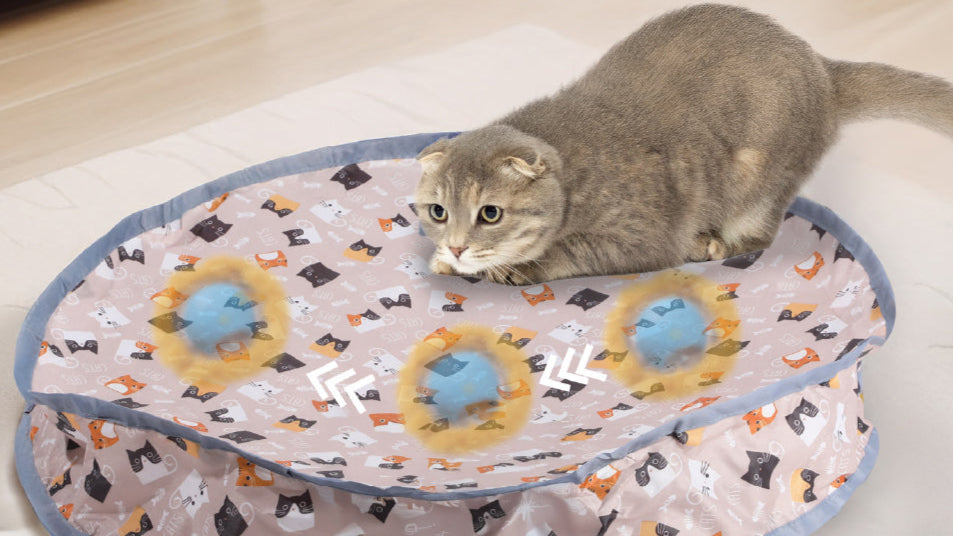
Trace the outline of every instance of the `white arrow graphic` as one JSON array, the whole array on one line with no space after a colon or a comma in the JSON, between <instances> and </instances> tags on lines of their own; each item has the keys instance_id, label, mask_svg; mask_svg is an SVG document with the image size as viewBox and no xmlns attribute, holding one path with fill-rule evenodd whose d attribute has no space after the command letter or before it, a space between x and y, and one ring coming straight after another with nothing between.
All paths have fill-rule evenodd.
<instances>
[{"instance_id":1,"label":"white arrow graphic","mask_svg":"<svg viewBox=\"0 0 953 536\"><path fill-rule=\"evenodd\" d=\"M354 369L349 369L328 379L325 384L334 399L338 402L339 406L343 408L347 405L347 401L342 397L342 393L337 389L337 385L347 379L357 374Z\"/></svg>"},{"instance_id":2,"label":"white arrow graphic","mask_svg":"<svg viewBox=\"0 0 953 536\"><path fill-rule=\"evenodd\" d=\"M350 369L328 378L323 385L320 378L338 367L337 362L330 362L310 372L306 375L313 385L319 396L324 399L333 398L341 408L347 406L347 401L342 395L342 391L337 386L357 374L354 369ZM342 386L343 391L361 414L366 413L366 408L356 394L357 390L372 384L374 380L374 375L368 375L352 383Z\"/></svg>"},{"instance_id":3,"label":"white arrow graphic","mask_svg":"<svg viewBox=\"0 0 953 536\"><path fill-rule=\"evenodd\" d=\"M560 380L563 379L582 384L588 384L589 379L595 379L601 381L607 381L607 375L586 368L590 359L593 349L592 345L586 345L574 371L571 371L571 364L575 351L572 347L568 349L565 356L562 360L557 376L558 380L551 379L558 358L557 354L551 354L539 382L541 385L565 391L570 391L570 385Z\"/></svg>"},{"instance_id":4,"label":"white arrow graphic","mask_svg":"<svg viewBox=\"0 0 953 536\"><path fill-rule=\"evenodd\" d=\"M332 361L310 372L306 375L311 382L321 398L325 399L329 398L329 395L320 381L321 376L328 372L337 368L337 363Z\"/></svg>"},{"instance_id":5,"label":"white arrow graphic","mask_svg":"<svg viewBox=\"0 0 953 536\"><path fill-rule=\"evenodd\" d=\"M366 410L363 404L357 395L357 391L372 384L374 381L374 375L368 375L344 387L344 389L350 399L360 414L364 414Z\"/></svg>"}]
</instances>

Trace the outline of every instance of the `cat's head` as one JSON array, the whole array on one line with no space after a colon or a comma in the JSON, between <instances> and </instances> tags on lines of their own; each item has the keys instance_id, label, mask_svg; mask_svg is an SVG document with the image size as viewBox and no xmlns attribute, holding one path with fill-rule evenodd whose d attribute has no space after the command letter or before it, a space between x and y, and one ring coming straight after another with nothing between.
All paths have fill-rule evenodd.
<instances>
[{"instance_id":1,"label":"cat's head","mask_svg":"<svg viewBox=\"0 0 953 536\"><path fill-rule=\"evenodd\" d=\"M423 150L417 157L424 171L416 190L415 199L423 231L436 244L436 258L452 267L457 273L470 275L507 265L515 266L537 259L553 240L564 218L565 198L559 179L562 163L557 151L543 141L507 126L495 125L465 133L451 140L440 140Z\"/></svg>"}]
</instances>

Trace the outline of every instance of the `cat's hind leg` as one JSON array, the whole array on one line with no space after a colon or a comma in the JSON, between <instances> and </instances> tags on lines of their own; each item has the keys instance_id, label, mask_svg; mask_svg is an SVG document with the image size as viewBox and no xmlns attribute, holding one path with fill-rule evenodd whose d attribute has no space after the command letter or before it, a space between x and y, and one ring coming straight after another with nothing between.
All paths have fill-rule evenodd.
<instances>
[{"instance_id":1,"label":"cat's hind leg","mask_svg":"<svg viewBox=\"0 0 953 536\"><path fill-rule=\"evenodd\" d=\"M727 219L718 231L726 247L726 258L746 253L765 249L771 245L783 218L783 214L795 195L802 178L798 176L777 175L777 166L770 165L766 152L749 147L738 150L735 154L734 167L734 177L738 201Z\"/></svg>"},{"instance_id":2,"label":"cat's hind leg","mask_svg":"<svg viewBox=\"0 0 953 536\"><path fill-rule=\"evenodd\" d=\"M774 200L765 199L742 211L736 211L722 226L720 234L726 247L726 258L768 248L773 241L780 226L787 203L780 203Z\"/></svg>"}]
</instances>

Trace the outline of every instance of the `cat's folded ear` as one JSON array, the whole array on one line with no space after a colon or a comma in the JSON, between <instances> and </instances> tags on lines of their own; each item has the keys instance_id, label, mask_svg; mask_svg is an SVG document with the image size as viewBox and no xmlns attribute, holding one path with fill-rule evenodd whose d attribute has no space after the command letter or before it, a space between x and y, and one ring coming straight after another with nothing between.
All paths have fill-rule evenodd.
<instances>
[{"instance_id":1,"label":"cat's folded ear","mask_svg":"<svg viewBox=\"0 0 953 536\"><path fill-rule=\"evenodd\" d=\"M430 173L438 167L443 161L445 157L445 153L450 144L450 140L445 138L437 141L422 150L416 157L423 169L424 174Z\"/></svg>"},{"instance_id":2,"label":"cat's folded ear","mask_svg":"<svg viewBox=\"0 0 953 536\"><path fill-rule=\"evenodd\" d=\"M533 179L541 178L547 174L555 171L560 166L559 158L554 154L548 154L542 153L530 148L512 152L511 155L504 158L504 166L511 172L518 176Z\"/></svg>"}]
</instances>

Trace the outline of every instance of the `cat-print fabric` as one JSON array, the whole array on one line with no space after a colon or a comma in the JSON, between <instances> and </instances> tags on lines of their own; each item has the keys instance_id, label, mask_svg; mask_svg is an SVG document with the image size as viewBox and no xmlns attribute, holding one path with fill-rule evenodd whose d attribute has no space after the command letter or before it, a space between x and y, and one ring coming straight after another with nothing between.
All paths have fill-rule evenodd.
<instances>
[{"instance_id":1,"label":"cat-print fabric","mask_svg":"<svg viewBox=\"0 0 953 536\"><path fill-rule=\"evenodd\" d=\"M676 432L602 467L579 483L562 483L468 499L435 501L402 497L362 495L311 483L260 467L235 453L203 448L183 438L115 425L107 433L112 442L97 442L96 421L39 407L29 416L37 469L56 507L73 526L87 534L142 534L171 535L202 533L227 535L302 532L333 535L455 534L553 534L656 535L656 527L666 527L664 534L766 534L842 491L866 455L873 430L860 413L856 368L851 367L826 381L772 402L774 410L818 430L809 443L787 419L775 419L756 429L749 426L749 415L736 415L702 428ZM289 469L318 472L341 479L351 465L340 449L282 462ZM405 467L416 453L404 450L405 456L367 457L382 481L394 475L411 486L420 480ZM519 465L536 465L559 452L529 449L504 461L482 466L483 471L519 471ZM448 467L452 460L431 461L435 471L448 474L446 489L477 482ZM634 438L645 425L633 424L629 435ZM488 462L459 460L459 464ZM807 404L817 410L804 412Z\"/></svg>"},{"instance_id":2,"label":"cat-print fabric","mask_svg":"<svg viewBox=\"0 0 953 536\"><path fill-rule=\"evenodd\" d=\"M611 373L635 352L606 346L607 316L624 290L649 280L652 274L554 281L531 287L505 287L470 278L433 276L426 267L434 246L420 234L410 193L421 172L414 159L366 161L282 177L239 188L186 211L181 217L117 246L59 305L43 327L30 388L51 396L28 415L35 467L56 509L82 533L239 535L308 532L324 534L763 534L810 511L846 484L869 451L872 428L862 417L857 357L884 339L888 327L866 270L838 238L805 217L789 213L771 249L719 262L695 264L681 270L712 282L721 301L731 301L739 317L711 319L704 327L707 354L733 359L731 368L699 377L688 393L672 397L663 382L624 386ZM501 397L532 397L531 419L506 440L469 453L430 452L406 427L395 396L401 370L415 344L429 344L452 356L458 326L474 324L492 329L495 344L522 351L532 384L501 386ZM198 321L188 309L188 294L167 285L175 272L202 270L203 261L224 256L242 260L279 281L287 305L288 331L279 334L256 300L243 296L223 305L230 318L238 318L248 340L212 345L208 358L224 365L248 363L259 342L284 339L283 347L242 380L182 379L166 367L154 333L189 335ZM592 345L590 369L607 373L607 381L565 381L566 391L540 385L548 361L572 348L578 355ZM355 372L349 381L371 376L353 395L366 411L318 390L308 374L330 363ZM671 299L640 321L657 323L686 304ZM413 402L424 408L440 396L421 385ZM492 427L492 411L482 407L485 429ZM804 381L825 365L830 374ZM96 407L116 408L106 419ZM809 385L789 392L778 386Z\"/></svg>"}]
</instances>

